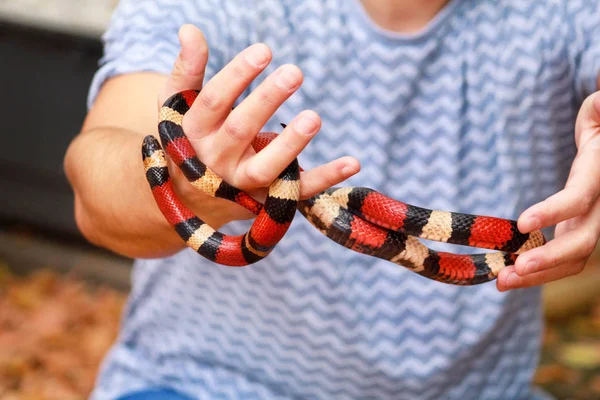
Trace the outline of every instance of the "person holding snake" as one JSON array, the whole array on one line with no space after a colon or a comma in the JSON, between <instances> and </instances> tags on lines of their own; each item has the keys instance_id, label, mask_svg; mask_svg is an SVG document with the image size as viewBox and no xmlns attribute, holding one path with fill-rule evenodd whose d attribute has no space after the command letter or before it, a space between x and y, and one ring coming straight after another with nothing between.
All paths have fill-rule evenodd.
<instances>
[{"instance_id":1,"label":"person holding snake","mask_svg":"<svg viewBox=\"0 0 600 400\"><path fill-rule=\"evenodd\" d=\"M76 222L89 241L137 260L121 334L103 364L92 399L313 399L542 399L548 396L531 386L542 334L540 285L580 273L600 237L600 98L597 94L600 74L600 7L591 0L516 1L435 0L219 1L121 0L104 37L105 53L90 90L88 116L65 156L65 170L75 192Z\"/></svg>"}]
</instances>

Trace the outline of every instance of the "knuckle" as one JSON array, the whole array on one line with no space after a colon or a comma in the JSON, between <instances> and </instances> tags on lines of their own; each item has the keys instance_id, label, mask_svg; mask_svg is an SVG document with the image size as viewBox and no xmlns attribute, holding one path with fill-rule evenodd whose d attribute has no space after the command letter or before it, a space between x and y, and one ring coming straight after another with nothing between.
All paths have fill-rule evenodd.
<instances>
[{"instance_id":1,"label":"knuckle","mask_svg":"<svg viewBox=\"0 0 600 400\"><path fill-rule=\"evenodd\" d=\"M220 111L224 105L224 101L217 94L212 91L208 90L204 90L200 92L197 100L199 100L202 107L207 110L212 111Z\"/></svg>"},{"instance_id":2,"label":"knuckle","mask_svg":"<svg viewBox=\"0 0 600 400\"><path fill-rule=\"evenodd\" d=\"M171 75L176 76L174 77L179 77L184 75L183 61L182 60L180 55L175 62L172 70Z\"/></svg>"},{"instance_id":3,"label":"knuckle","mask_svg":"<svg viewBox=\"0 0 600 400\"><path fill-rule=\"evenodd\" d=\"M547 265L551 268L557 267L560 263L559 262L558 256L557 258L556 254L549 254L547 255L546 256L546 265Z\"/></svg>"},{"instance_id":4,"label":"knuckle","mask_svg":"<svg viewBox=\"0 0 600 400\"><path fill-rule=\"evenodd\" d=\"M581 194L580 201L581 206L586 213L590 211L594 205L595 201L594 194L588 190Z\"/></svg>"},{"instance_id":5,"label":"knuckle","mask_svg":"<svg viewBox=\"0 0 600 400\"><path fill-rule=\"evenodd\" d=\"M584 253L584 257L586 257L590 255L594 250L596 246L598 241L598 237L597 236L590 233L589 233L584 236L582 241L581 248Z\"/></svg>"},{"instance_id":6,"label":"knuckle","mask_svg":"<svg viewBox=\"0 0 600 400\"><path fill-rule=\"evenodd\" d=\"M223 125L224 132L230 137L237 140L244 139L247 135L248 129L247 124L243 122L241 118L236 117L232 113Z\"/></svg>"},{"instance_id":7,"label":"knuckle","mask_svg":"<svg viewBox=\"0 0 600 400\"><path fill-rule=\"evenodd\" d=\"M265 106L269 106L278 105L277 100L272 91L261 91L258 95L258 99L261 104Z\"/></svg>"},{"instance_id":8,"label":"knuckle","mask_svg":"<svg viewBox=\"0 0 600 400\"><path fill-rule=\"evenodd\" d=\"M243 80L247 77L248 73L248 68L252 67L247 61L242 64L241 63L237 63L233 66L232 71L235 78L239 80Z\"/></svg>"},{"instance_id":9,"label":"knuckle","mask_svg":"<svg viewBox=\"0 0 600 400\"><path fill-rule=\"evenodd\" d=\"M299 154L297 154L299 147L293 137L289 137L288 135L285 135L280 138L281 139L278 143L278 145L285 154L291 154L295 157Z\"/></svg>"},{"instance_id":10,"label":"knuckle","mask_svg":"<svg viewBox=\"0 0 600 400\"><path fill-rule=\"evenodd\" d=\"M324 179L326 184L330 187L335 185L338 184L341 179L343 175L341 166L337 166L335 167L337 168L328 170L324 175Z\"/></svg>"},{"instance_id":11,"label":"knuckle","mask_svg":"<svg viewBox=\"0 0 600 400\"><path fill-rule=\"evenodd\" d=\"M270 181L267 175L262 171L258 168L250 166L245 169L245 175L248 181L252 186L263 187L269 185Z\"/></svg>"}]
</instances>

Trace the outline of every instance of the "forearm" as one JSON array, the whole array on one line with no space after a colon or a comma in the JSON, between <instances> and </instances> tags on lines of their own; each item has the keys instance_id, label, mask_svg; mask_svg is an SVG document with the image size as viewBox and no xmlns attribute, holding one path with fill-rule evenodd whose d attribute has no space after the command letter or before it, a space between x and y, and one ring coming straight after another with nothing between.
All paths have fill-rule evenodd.
<instances>
[{"instance_id":1,"label":"forearm","mask_svg":"<svg viewBox=\"0 0 600 400\"><path fill-rule=\"evenodd\" d=\"M257 44L246 49L203 86L204 74L208 53L204 36L194 27L186 24L186 30L180 34L182 50L169 77L154 73L135 73L116 76L105 82L86 118L80 135L73 141L65 157L65 170L75 193L76 219L80 230L91 242L128 256L144 258L165 256L183 249L183 243L158 209L144 173L141 151L144 132L156 132L157 108L172 94L191 88L202 88L200 101L195 101L186 116L191 128L186 133L195 152L218 174L231 184L244 189L260 200L266 198L267 186L294 160L320 128L320 118L313 112L306 110L293 119L278 137L257 155L252 148L251 141L277 109L301 85L302 75L296 66L283 66L266 80L232 112L234 103L266 66L271 57L265 44ZM215 198L194 189L176 166L170 170L175 189L182 201L197 216L215 229L230 221L251 218L252 214L241 206L226 200ZM358 161L348 158L341 158L303 173L300 184L300 195L305 199L341 182L359 170ZM155 94L160 93L157 104Z\"/></svg>"},{"instance_id":2,"label":"forearm","mask_svg":"<svg viewBox=\"0 0 600 400\"><path fill-rule=\"evenodd\" d=\"M130 257L150 258L170 255L182 249L185 245L158 209L144 175L140 148L143 135L120 128L95 128L79 135L70 145L65 158L65 171L75 193L75 215L78 226L84 236L92 243ZM217 227L226 222L219 212L219 204L215 204L212 198L205 196L201 204L191 204L190 196L182 196L182 200L210 224ZM181 191L182 183L178 180L175 187Z\"/></svg>"}]
</instances>

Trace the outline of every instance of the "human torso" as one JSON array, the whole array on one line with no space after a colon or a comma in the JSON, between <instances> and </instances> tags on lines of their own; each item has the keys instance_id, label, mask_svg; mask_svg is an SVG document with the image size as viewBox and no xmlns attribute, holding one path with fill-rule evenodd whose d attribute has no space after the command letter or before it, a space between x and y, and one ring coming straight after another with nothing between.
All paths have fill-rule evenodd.
<instances>
[{"instance_id":1,"label":"human torso","mask_svg":"<svg viewBox=\"0 0 600 400\"><path fill-rule=\"evenodd\" d=\"M493 283L464 288L432 282L396 265L352 252L326 239L298 214L288 234L265 261L239 270L211 264L188 249L167 259L138 261L134 275L134 287L125 318L123 332L102 373L107 386L126 375L131 388L144 387L149 379L204 398L362 398L397 399L528 398L530 379L536 365L541 327L539 289L499 293ZM301 89L281 107L266 129L278 130L278 122L288 122L304 108L315 109L324 119L321 131L299 158L305 169L344 155L356 156L363 166L360 173L344 184L370 187L405 202L429 208L481 214L515 219L523 209L561 189L574 154L573 131L577 100L571 71L559 41L521 27L525 11L516 5L500 7L491 2L452 1L420 34L394 35L376 30L355 2L292 2L288 5L269 1L257 6L255 17L247 19L253 33L231 30L232 54L254 41L265 41L275 54L268 73L283 63L297 64L306 75ZM544 23L553 19L552 9L536 8L536 18ZM239 232L247 223L230 229Z\"/></svg>"}]
</instances>

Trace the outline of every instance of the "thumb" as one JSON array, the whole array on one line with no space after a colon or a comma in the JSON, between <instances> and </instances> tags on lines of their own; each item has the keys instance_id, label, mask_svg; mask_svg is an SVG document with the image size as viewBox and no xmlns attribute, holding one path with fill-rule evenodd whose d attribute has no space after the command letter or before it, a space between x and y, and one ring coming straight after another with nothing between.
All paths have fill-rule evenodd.
<instances>
[{"instance_id":1,"label":"thumb","mask_svg":"<svg viewBox=\"0 0 600 400\"><path fill-rule=\"evenodd\" d=\"M208 46L205 38L201 31L195 26L190 24L186 24L181 27L178 35L181 47L179 55L175 62L173 69L158 99L158 107L160 108L166 99L179 91L193 89L201 89L204 78L205 70L208 58Z\"/></svg>"}]
</instances>

